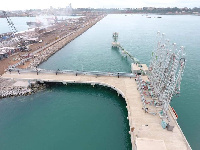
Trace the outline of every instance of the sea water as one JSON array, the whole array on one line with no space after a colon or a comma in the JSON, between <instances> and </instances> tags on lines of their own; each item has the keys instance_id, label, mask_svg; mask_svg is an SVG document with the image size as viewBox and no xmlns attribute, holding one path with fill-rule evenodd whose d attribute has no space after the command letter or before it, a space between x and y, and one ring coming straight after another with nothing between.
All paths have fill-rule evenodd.
<instances>
[{"instance_id":1,"label":"sea water","mask_svg":"<svg viewBox=\"0 0 200 150\"><path fill-rule=\"evenodd\" d=\"M12 143L21 149L25 143L25 149L31 147L38 149L66 148L74 145L74 149L104 149L130 149L130 135L127 134L129 130L126 111L124 102L112 92L108 89L91 88L80 85L74 86L55 85L42 92L25 97L9 98L2 100L0 104L1 111L0 116L1 129L0 140L6 149L12 149L11 145ZM134 56L139 59L141 63L149 64L151 56L151 52L155 49L157 42L157 31L164 32L167 38L172 43L177 43L177 47L185 46L186 58L187 59L185 71L181 86L181 96L173 98L171 104L175 109L179 117L178 122L193 150L200 148L200 144L198 140L200 137L200 132L199 128L200 124L200 103L199 99L200 95L200 66L199 68L200 60L200 20L199 16L185 15L164 15L158 19L156 14L147 19L145 15L109 15L94 26L70 43L39 66L41 68L55 70L59 69L72 70L95 71L120 72L130 72L130 61L125 58L117 51L111 48L112 36L112 32L118 32L119 36L118 40L121 45ZM99 112L103 112L112 111L112 113L101 116L99 122L94 120L100 116ZM91 109L95 108L94 112L85 110L90 108L85 105L92 105ZM112 117L118 118L117 122L112 122ZM99 110L99 104L103 107ZM71 115L65 117L69 112ZM68 102L73 104L68 106ZM66 122L70 123L70 128ZM98 135L101 131L103 135ZM112 105L107 103L113 103ZM113 125L115 129L112 129Z\"/></svg>"}]
</instances>

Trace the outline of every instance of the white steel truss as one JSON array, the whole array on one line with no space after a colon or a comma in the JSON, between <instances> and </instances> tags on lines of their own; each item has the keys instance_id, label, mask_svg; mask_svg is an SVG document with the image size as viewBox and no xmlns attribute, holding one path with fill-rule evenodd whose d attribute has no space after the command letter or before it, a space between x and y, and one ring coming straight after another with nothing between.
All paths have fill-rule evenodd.
<instances>
[{"instance_id":1,"label":"white steel truss","mask_svg":"<svg viewBox=\"0 0 200 150\"><path fill-rule=\"evenodd\" d=\"M155 95L162 104L162 110L161 114L165 116L167 115L167 111L169 107L170 102L173 96L179 94L180 92L180 86L185 66L185 58L184 47L177 48L176 43L170 44L169 40L166 40L164 34L161 35L159 31L158 34L158 42L157 47L153 53L152 51L152 57L149 68L149 79L153 88Z\"/></svg>"}]
</instances>

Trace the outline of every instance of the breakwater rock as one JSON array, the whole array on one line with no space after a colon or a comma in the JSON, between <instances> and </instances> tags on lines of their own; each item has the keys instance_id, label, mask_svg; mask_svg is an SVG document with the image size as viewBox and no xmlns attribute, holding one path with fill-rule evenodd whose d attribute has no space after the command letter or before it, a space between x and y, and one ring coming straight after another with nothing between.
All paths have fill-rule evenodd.
<instances>
[{"instance_id":1,"label":"breakwater rock","mask_svg":"<svg viewBox=\"0 0 200 150\"><path fill-rule=\"evenodd\" d=\"M30 83L29 81L15 81L11 79L4 79L0 78L0 98L3 98L15 96L24 96L29 95L36 92L40 91L46 88L46 85L45 84L37 83L39 82L34 82Z\"/></svg>"}]
</instances>

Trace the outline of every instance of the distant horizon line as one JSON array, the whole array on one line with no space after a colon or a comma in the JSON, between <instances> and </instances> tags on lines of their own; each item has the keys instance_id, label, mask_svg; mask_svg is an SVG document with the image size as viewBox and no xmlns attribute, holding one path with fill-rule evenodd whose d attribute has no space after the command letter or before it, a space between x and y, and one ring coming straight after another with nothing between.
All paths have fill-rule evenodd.
<instances>
[{"instance_id":1,"label":"distant horizon line","mask_svg":"<svg viewBox=\"0 0 200 150\"><path fill-rule=\"evenodd\" d=\"M181 9L185 8L192 9L196 8L200 8L200 6L198 7L186 7L188 6L182 7L176 7L178 6L170 7L156 7L152 6L148 7L146 6L142 6L144 7L120 7L122 8L118 7L109 7L111 8L103 7L98 7L100 8L96 7L98 8L90 7L76 7L71 9L135 9L140 8L138 9L145 8L177 8ZM7 10L0 9L0 11L20 11L35 10L40 10L51 9L49 8L51 7L54 9L63 9L67 7L68 6L64 7L59 7L55 8L57 7L54 8L55 7L50 6L50 7L46 8L37 8L23 9Z\"/></svg>"}]
</instances>

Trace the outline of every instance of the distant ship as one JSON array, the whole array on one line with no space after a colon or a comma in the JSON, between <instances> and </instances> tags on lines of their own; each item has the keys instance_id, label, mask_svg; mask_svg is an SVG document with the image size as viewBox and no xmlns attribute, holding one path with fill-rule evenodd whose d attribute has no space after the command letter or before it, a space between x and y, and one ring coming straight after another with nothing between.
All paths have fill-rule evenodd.
<instances>
[{"instance_id":1,"label":"distant ship","mask_svg":"<svg viewBox=\"0 0 200 150\"><path fill-rule=\"evenodd\" d=\"M43 23L41 22L26 22L29 27L39 27L43 26Z\"/></svg>"}]
</instances>

